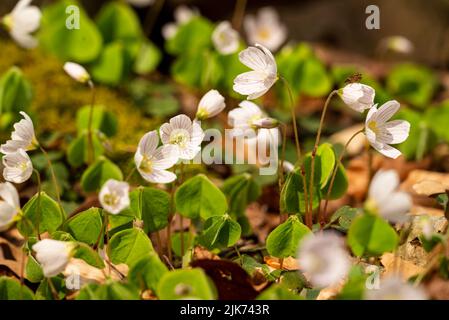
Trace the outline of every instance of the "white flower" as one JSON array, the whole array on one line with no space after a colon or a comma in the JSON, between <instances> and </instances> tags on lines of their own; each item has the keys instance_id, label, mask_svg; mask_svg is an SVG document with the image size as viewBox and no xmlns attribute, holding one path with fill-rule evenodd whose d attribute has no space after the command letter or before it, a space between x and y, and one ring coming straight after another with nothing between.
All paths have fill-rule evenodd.
<instances>
[{"instance_id":1,"label":"white flower","mask_svg":"<svg viewBox=\"0 0 449 320\"><path fill-rule=\"evenodd\" d=\"M151 131L144 135L141 139L136 153L134 158L137 169L144 179L152 183L170 183L176 179L176 175L173 173L165 170L170 168L176 163L178 159L176 151L173 146L170 145L158 147L159 138L156 131Z\"/></svg>"},{"instance_id":2,"label":"white flower","mask_svg":"<svg viewBox=\"0 0 449 320\"><path fill-rule=\"evenodd\" d=\"M233 90L243 95L248 95L247 99L252 100L264 95L273 85L278 80L277 67L275 59L270 51L262 45L256 44L256 47L249 47L239 53L239 60L245 65L254 70L252 71L246 72L237 76L234 80Z\"/></svg>"},{"instance_id":3,"label":"white flower","mask_svg":"<svg viewBox=\"0 0 449 320\"><path fill-rule=\"evenodd\" d=\"M16 153L18 149L22 149L26 151L33 150L39 144L35 136L34 128L33 123L31 119L25 112L21 111L20 114L25 118L14 124L14 130L11 135L11 140L9 140L4 144L0 145L0 152L4 154Z\"/></svg>"},{"instance_id":4,"label":"white flower","mask_svg":"<svg viewBox=\"0 0 449 320\"><path fill-rule=\"evenodd\" d=\"M435 229L434 231L434 226L430 217L425 215L423 216L421 216L419 220L419 224L421 228L423 236L426 240L431 240L433 236Z\"/></svg>"},{"instance_id":5,"label":"white flower","mask_svg":"<svg viewBox=\"0 0 449 320\"><path fill-rule=\"evenodd\" d=\"M287 29L280 21L277 13L272 7L265 7L258 11L257 18L250 15L246 16L244 20L244 27L250 44L259 43L266 47L272 51L276 51L287 38Z\"/></svg>"},{"instance_id":6,"label":"white flower","mask_svg":"<svg viewBox=\"0 0 449 320\"><path fill-rule=\"evenodd\" d=\"M49 239L45 239L40 241L33 245L32 249L36 252L36 257L37 261L41 264L43 271L45 277L53 277L57 275L63 271L67 265L72 254L74 247L74 243L60 241Z\"/></svg>"},{"instance_id":7,"label":"white flower","mask_svg":"<svg viewBox=\"0 0 449 320\"><path fill-rule=\"evenodd\" d=\"M10 14L6 15L3 19L3 23L8 30L11 36L21 47L26 48L31 48L35 47L38 43L37 41L31 34L37 30L40 26L41 12L39 8L35 6L30 6L31 0L20 0L16 5Z\"/></svg>"},{"instance_id":8,"label":"white flower","mask_svg":"<svg viewBox=\"0 0 449 320\"><path fill-rule=\"evenodd\" d=\"M332 232L323 232L315 235L311 234L302 240L298 253L298 260L301 270L305 272L314 286L321 288L338 284L342 280L346 277L351 265L349 255L346 250L343 239Z\"/></svg>"},{"instance_id":9,"label":"white flower","mask_svg":"<svg viewBox=\"0 0 449 320\"><path fill-rule=\"evenodd\" d=\"M289 173L293 171L295 167L291 162L284 160L283 163L283 170L287 173Z\"/></svg>"},{"instance_id":10,"label":"white flower","mask_svg":"<svg viewBox=\"0 0 449 320\"><path fill-rule=\"evenodd\" d=\"M89 74L84 67L76 63L70 62L66 62L63 67L63 68L68 75L75 80L81 83L87 83L91 78Z\"/></svg>"},{"instance_id":11,"label":"white flower","mask_svg":"<svg viewBox=\"0 0 449 320\"><path fill-rule=\"evenodd\" d=\"M358 112L362 112L367 109L369 109L373 106L375 94L375 90L372 88L370 86L358 83L352 83L347 85L338 92L343 101L352 109Z\"/></svg>"},{"instance_id":12,"label":"white flower","mask_svg":"<svg viewBox=\"0 0 449 320\"><path fill-rule=\"evenodd\" d=\"M196 115L197 120L202 120L213 117L220 113L225 107L225 101L223 96L216 90L210 90L202 97L199 103Z\"/></svg>"},{"instance_id":13,"label":"white flower","mask_svg":"<svg viewBox=\"0 0 449 320\"><path fill-rule=\"evenodd\" d=\"M368 193L368 199L366 203L367 209L379 214L386 219L394 223L399 223L407 221L409 217L406 215L409 211L412 205L412 197L407 193L402 191L398 191L399 183L400 183L398 173L394 170L381 170L376 173L371 182Z\"/></svg>"},{"instance_id":14,"label":"white flower","mask_svg":"<svg viewBox=\"0 0 449 320\"><path fill-rule=\"evenodd\" d=\"M197 121L192 121L188 116L181 114L170 119L169 123L164 123L160 128L160 133L161 139L164 145L170 145L174 146L180 160L190 160L194 158L201 149L201 143L204 137L204 133L200 125Z\"/></svg>"},{"instance_id":15,"label":"white flower","mask_svg":"<svg viewBox=\"0 0 449 320\"><path fill-rule=\"evenodd\" d=\"M414 49L414 45L413 44L410 40L405 37L401 36L392 36L384 39L382 44L386 50L387 49L388 49L398 53L407 54L411 53Z\"/></svg>"},{"instance_id":16,"label":"white flower","mask_svg":"<svg viewBox=\"0 0 449 320\"><path fill-rule=\"evenodd\" d=\"M108 212L112 214L117 214L128 207L129 207L130 203L129 194L129 184L125 182L118 181L113 179L108 179L102 187L99 194L99 200L104 209Z\"/></svg>"},{"instance_id":17,"label":"white flower","mask_svg":"<svg viewBox=\"0 0 449 320\"><path fill-rule=\"evenodd\" d=\"M217 51L222 54L226 55L234 53L238 50L239 46L239 35L237 31L232 28L231 24L227 21L222 21L224 22L219 23L215 29L212 35L212 40Z\"/></svg>"},{"instance_id":18,"label":"white flower","mask_svg":"<svg viewBox=\"0 0 449 320\"><path fill-rule=\"evenodd\" d=\"M0 183L0 231L2 231L9 227L9 226L14 220L20 209L20 205L19 196L17 190L11 183L7 182L5 183Z\"/></svg>"},{"instance_id":19,"label":"white flower","mask_svg":"<svg viewBox=\"0 0 449 320\"><path fill-rule=\"evenodd\" d=\"M239 104L239 108L232 109L228 114L228 124L233 128L233 132L234 136L245 135L250 135L254 130L263 128L266 129L270 129L274 128L278 126L278 120L267 117L263 111L254 103L250 101L243 101Z\"/></svg>"},{"instance_id":20,"label":"white flower","mask_svg":"<svg viewBox=\"0 0 449 320\"><path fill-rule=\"evenodd\" d=\"M127 2L136 7L143 7L148 6L154 3L154 0L126 0Z\"/></svg>"},{"instance_id":21,"label":"white flower","mask_svg":"<svg viewBox=\"0 0 449 320\"><path fill-rule=\"evenodd\" d=\"M380 281L380 288L376 290L368 290L365 292L366 300L427 300L427 295L423 289L404 282L402 279L397 276L391 276Z\"/></svg>"},{"instance_id":22,"label":"white flower","mask_svg":"<svg viewBox=\"0 0 449 320\"><path fill-rule=\"evenodd\" d=\"M368 112L365 125L365 133L368 140L374 149L387 157L395 159L401 155L401 152L395 148L390 146L390 144L396 144L404 142L408 138L410 127L410 123L404 120L398 120L388 121L398 110L401 107L397 101L393 100L394 101L389 101L384 104L377 110L377 106L373 106Z\"/></svg>"},{"instance_id":23,"label":"white flower","mask_svg":"<svg viewBox=\"0 0 449 320\"><path fill-rule=\"evenodd\" d=\"M186 6L182 5L176 8L174 14L175 22L171 22L166 24L162 27L162 33L163 37L167 40L170 39L175 36L180 25L186 24L187 23L194 17L198 15L198 14L197 10L193 10Z\"/></svg>"},{"instance_id":24,"label":"white flower","mask_svg":"<svg viewBox=\"0 0 449 320\"><path fill-rule=\"evenodd\" d=\"M4 167L3 174L5 180L11 182L19 184L24 182L28 180L31 176L33 172L33 168L32 163L27 153L23 149L19 149L14 153L7 154L3 158L3 163Z\"/></svg>"}]
</instances>

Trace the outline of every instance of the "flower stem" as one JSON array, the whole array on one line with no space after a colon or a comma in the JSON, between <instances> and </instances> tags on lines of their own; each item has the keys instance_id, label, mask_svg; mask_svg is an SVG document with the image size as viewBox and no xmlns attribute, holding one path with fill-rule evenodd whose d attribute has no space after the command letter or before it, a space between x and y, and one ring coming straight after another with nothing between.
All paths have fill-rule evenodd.
<instances>
[{"instance_id":1,"label":"flower stem","mask_svg":"<svg viewBox=\"0 0 449 320\"><path fill-rule=\"evenodd\" d=\"M294 131L295 139L296 151L298 160L300 160L301 156L300 144L299 139L298 129L297 127L295 109L293 96L290 84L288 82L284 77L280 77L284 83L286 88L288 92L291 105L292 121Z\"/></svg>"},{"instance_id":2,"label":"flower stem","mask_svg":"<svg viewBox=\"0 0 449 320\"><path fill-rule=\"evenodd\" d=\"M33 170L36 175L38 187L37 205L38 209L37 222L36 230L37 232L37 236L38 240L41 240L40 236L40 232L39 228L40 224L40 220L42 215L41 210L41 182L40 173L35 169L33 169Z\"/></svg>"},{"instance_id":3,"label":"flower stem","mask_svg":"<svg viewBox=\"0 0 449 320\"><path fill-rule=\"evenodd\" d=\"M325 116L327 112L328 107L332 97L339 92L337 90L333 90L329 95L327 99L326 100L321 117L319 126L314 146L311 155L311 171L309 189L310 198L309 211L313 212L313 190L315 171L315 163L317 148L318 148L324 123Z\"/></svg>"},{"instance_id":4,"label":"flower stem","mask_svg":"<svg viewBox=\"0 0 449 320\"><path fill-rule=\"evenodd\" d=\"M242 21L245 13L246 3L247 5L247 0L237 0L235 5L233 14L232 19L232 25L235 30L239 31L241 28Z\"/></svg>"},{"instance_id":5,"label":"flower stem","mask_svg":"<svg viewBox=\"0 0 449 320\"><path fill-rule=\"evenodd\" d=\"M330 182L328 190L326 196L324 206L324 208L322 212L320 212L320 228L322 229L325 223L325 217L329 200L330 195L332 191L334 184L336 175L338 171L340 165L349 145L355 137L359 134L364 132L363 128L352 135L351 137L346 143L343 150L338 159L338 161L333 171Z\"/></svg>"},{"instance_id":6,"label":"flower stem","mask_svg":"<svg viewBox=\"0 0 449 320\"><path fill-rule=\"evenodd\" d=\"M307 227L311 230L312 230L313 224L313 217L310 215L312 214L308 209L308 204L307 206L309 199L307 190L306 175L306 174L304 166L302 166L301 169L301 174L303 185L304 193L305 213L305 220ZM300 206L298 203L299 208L300 210Z\"/></svg>"},{"instance_id":7,"label":"flower stem","mask_svg":"<svg viewBox=\"0 0 449 320\"><path fill-rule=\"evenodd\" d=\"M48 154L45 150L40 144L39 147L45 158L46 158L47 162L50 172L53 184L54 184L57 200L62 209L60 197L60 190L52 163L50 158Z\"/></svg>"},{"instance_id":8,"label":"flower stem","mask_svg":"<svg viewBox=\"0 0 449 320\"><path fill-rule=\"evenodd\" d=\"M93 132L92 128L93 118L95 99L95 88L94 84L90 79L88 83L90 89L91 89L92 94L90 106L89 110L88 125L88 164L92 164L94 160L95 156L95 153L93 141Z\"/></svg>"},{"instance_id":9,"label":"flower stem","mask_svg":"<svg viewBox=\"0 0 449 320\"><path fill-rule=\"evenodd\" d=\"M157 19L163 7L165 0L157 0L154 5L150 6L147 12L144 23L144 32L147 37L150 37Z\"/></svg>"}]
</instances>

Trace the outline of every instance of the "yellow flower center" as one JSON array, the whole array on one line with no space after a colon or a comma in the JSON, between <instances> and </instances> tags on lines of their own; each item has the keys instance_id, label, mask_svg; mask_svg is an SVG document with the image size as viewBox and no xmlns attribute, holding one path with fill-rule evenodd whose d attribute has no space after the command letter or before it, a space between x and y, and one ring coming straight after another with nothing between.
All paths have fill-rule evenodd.
<instances>
[{"instance_id":1,"label":"yellow flower center","mask_svg":"<svg viewBox=\"0 0 449 320\"><path fill-rule=\"evenodd\" d=\"M152 166L152 162L149 157L148 158L145 154L140 165L140 169L144 172L150 175L153 170Z\"/></svg>"},{"instance_id":2,"label":"yellow flower center","mask_svg":"<svg viewBox=\"0 0 449 320\"><path fill-rule=\"evenodd\" d=\"M13 26L13 19L11 15L6 15L1 21L4 25L8 31L8 32L12 30Z\"/></svg>"},{"instance_id":3,"label":"yellow flower center","mask_svg":"<svg viewBox=\"0 0 449 320\"><path fill-rule=\"evenodd\" d=\"M376 121L370 121L368 124L368 128L374 132L376 134L378 134L379 128L378 130L377 123Z\"/></svg>"},{"instance_id":4,"label":"yellow flower center","mask_svg":"<svg viewBox=\"0 0 449 320\"><path fill-rule=\"evenodd\" d=\"M182 148L185 148L187 144L188 140L188 137L186 133L184 132L174 132L170 137L169 143L172 144L177 145Z\"/></svg>"},{"instance_id":5,"label":"yellow flower center","mask_svg":"<svg viewBox=\"0 0 449 320\"><path fill-rule=\"evenodd\" d=\"M205 108L204 108L200 106L198 109L196 116L197 119L200 120L207 119L209 115L208 114L208 113Z\"/></svg>"},{"instance_id":6,"label":"yellow flower center","mask_svg":"<svg viewBox=\"0 0 449 320\"><path fill-rule=\"evenodd\" d=\"M258 33L260 38L264 40L268 40L270 37L270 31L266 28L262 28Z\"/></svg>"},{"instance_id":7,"label":"yellow flower center","mask_svg":"<svg viewBox=\"0 0 449 320\"><path fill-rule=\"evenodd\" d=\"M365 210L373 214L378 214L379 210L379 208L378 204L374 199L370 198L368 198L364 204Z\"/></svg>"},{"instance_id":8,"label":"yellow flower center","mask_svg":"<svg viewBox=\"0 0 449 320\"><path fill-rule=\"evenodd\" d=\"M107 194L105 195L103 199L103 200L106 204L110 206L114 206L118 204L119 200L119 198L115 192L111 192L113 193Z\"/></svg>"}]
</instances>

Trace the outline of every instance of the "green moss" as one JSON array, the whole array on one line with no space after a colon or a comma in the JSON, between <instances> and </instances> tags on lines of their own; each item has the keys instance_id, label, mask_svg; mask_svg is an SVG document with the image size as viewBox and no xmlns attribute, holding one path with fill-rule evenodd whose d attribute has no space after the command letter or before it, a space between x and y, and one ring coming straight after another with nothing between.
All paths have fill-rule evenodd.
<instances>
[{"instance_id":1,"label":"green moss","mask_svg":"<svg viewBox=\"0 0 449 320\"><path fill-rule=\"evenodd\" d=\"M65 136L76 134L76 112L80 108L91 103L92 96L89 88L77 83L67 76L63 70L63 64L60 60L37 49L33 50L23 50L17 47L12 41L0 39L0 75L14 65L18 66L32 85L34 95L30 111L34 114L36 121L36 129L39 134L57 132ZM96 86L96 104L101 104L118 117L118 133L111 141L114 150L121 152L133 151L141 136L146 132L153 129L159 124L159 120L146 117L142 113L124 93L117 89L113 89L103 86Z\"/></svg>"}]
</instances>

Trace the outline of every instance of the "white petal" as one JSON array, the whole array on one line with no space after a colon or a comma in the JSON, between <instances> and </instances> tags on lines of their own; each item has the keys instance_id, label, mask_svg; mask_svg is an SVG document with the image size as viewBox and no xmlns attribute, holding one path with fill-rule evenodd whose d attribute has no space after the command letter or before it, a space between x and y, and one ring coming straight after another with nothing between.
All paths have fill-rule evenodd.
<instances>
[{"instance_id":1,"label":"white petal","mask_svg":"<svg viewBox=\"0 0 449 320\"><path fill-rule=\"evenodd\" d=\"M390 194L388 198L383 202L379 204L379 210L381 215L386 219L394 223L403 222L408 221L409 217L405 215L408 213L411 208L412 204L412 198L408 193L404 192L395 192Z\"/></svg>"},{"instance_id":2,"label":"white petal","mask_svg":"<svg viewBox=\"0 0 449 320\"><path fill-rule=\"evenodd\" d=\"M159 147L153 155L153 157L151 160L153 169L158 170L163 170L168 169L172 167L177 163L178 159L178 154L177 147L170 145L165 145L160 147Z\"/></svg>"},{"instance_id":3,"label":"white petal","mask_svg":"<svg viewBox=\"0 0 449 320\"><path fill-rule=\"evenodd\" d=\"M370 184L369 190L368 194L370 198L374 199L378 205L384 202L393 192L393 191L397 189L399 185L399 176L395 170L379 170L374 176Z\"/></svg>"},{"instance_id":4,"label":"white petal","mask_svg":"<svg viewBox=\"0 0 449 320\"><path fill-rule=\"evenodd\" d=\"M20 204L19 195L15 187L11 183L7 182L5 183L0 183L0 198L1 198L8 204L12 207L16 209L20 207Z\"/></svg>"},{"instance_id":5,"label":"white petal","mask_svg":"<svg viewBox=\"0 0 449 320\"><path fill-rule=\"evenodd\" d=\"M400 105L396 100L392 100L387 102L380 107L377 111L375 115L375 117L376 121L380 123L384 123L388 121L399 109Z\"/></svg>"},{"instance_id":6,"label":"white petal","mask_svg":"<svg viewBox=\"0 0 449 320\"><path fill-rule=\"evenodd\" d=\"M157 147L159 142L159 138L156 129L145 134L140 140L138 148L140 153L144 155L149 155L153 154Z\"/></svg>"},{"instance_id":7,"label":"white petal","mask_svg":"<svg viewBox=\"0 0 449 320\"><path fill-rule=\"evenodd\" d=\"M0 201L0 231L4 231L13 221L17 213L17 209L16 208L11 206L7 203L3 201Z\"/></svg>"},{"instance_id":8,"label":"white petal","mask_svg":"<svg viewBox=\"0 0 449 320\"><path fill-rule=\"evenodd\" d=\"M164 170L153 170L151 174L142 173L143 178L148 181L152 183L168 183L172 182L176 180L176 176L174 173Z\"/></svg>"},{"instance_id":9,"label":"white petal","mask_svg":"<svg viewBox=\"0 0 449 320\"><path fill-rule=\"evenodd\" d=\"M397 149L386 144L383 144L380 148L373 145L374 148L379 152L385 156L389 158L395 159L402 155L402 153Z\"/></svg>"},{"instance_id":10,"label":"white petal","mask_svg":"<svg viewBox=\"0 0 449 320\"><path fill-rule=\"evenodd\" d=\"M410 123L406 121L402 120L393 120L395 121L390 121L386 123L382 128L388 133L386 138L378 137L379 141L389 144L396 144L404 142L408 138L410 129Z\"/></svg>"}]
</instances>

